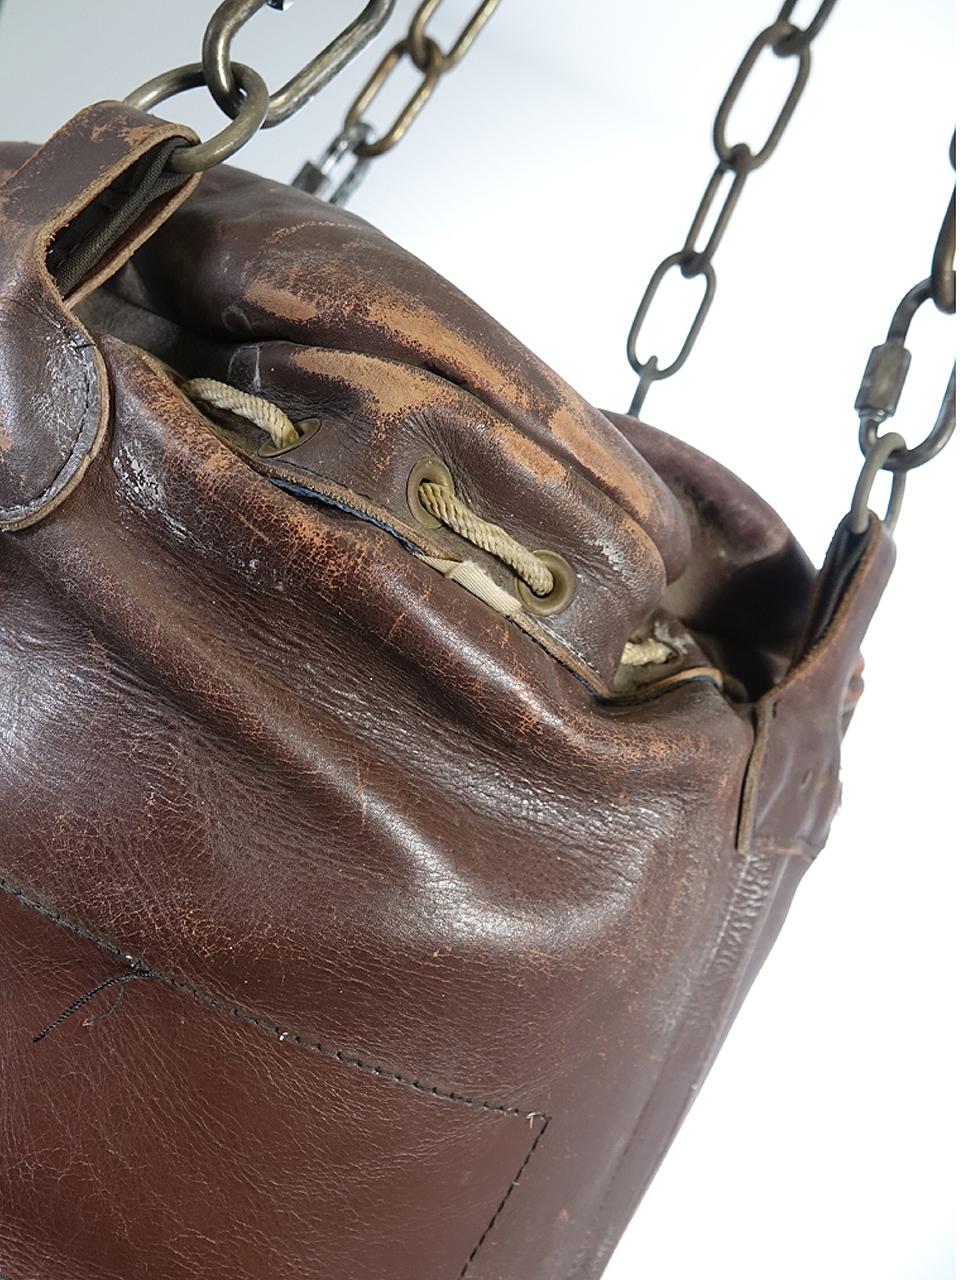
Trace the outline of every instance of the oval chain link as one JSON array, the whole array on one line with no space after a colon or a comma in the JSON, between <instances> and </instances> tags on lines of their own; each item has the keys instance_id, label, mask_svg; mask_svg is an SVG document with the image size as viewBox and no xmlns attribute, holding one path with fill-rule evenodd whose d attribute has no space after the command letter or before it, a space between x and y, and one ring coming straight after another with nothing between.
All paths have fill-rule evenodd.
<instances>
[{"instance_id":1,"label":"oval chain link","mask_svg":"<svg viewBox=\"0 0 960 1280\"><path fill-rule=\"evenodd\" d=\"M459 64L499 5L500 0L484 0L473 11L446 53L427 32L427 26L443 0L424 0L417 8L405 37L392 47L377 66L347 111L343 125L331 147L350 133L357 137L347 153L339 152L344 159L351 154L355 159L345 178L338 186L324 170L324 158L304 164L294 180L294 185L332 203L342 204L356 188L368 162L392 149L403 138L445 74ZM420 73L421 80L391 125L378 137L372 135L374 130L364 116L406 56ZM355 132L362 127L362 137Z\"/></svg>"},{"instance_id":2,"label":"oval chain link","mask_svg":"<svg viewBox=\"0 0 960 1280\"><path fill-rule=\"evenodd\" d=\"M360 14L315 57L269 98L269 107L262 128L270 128L289 118L340 72L365 45L379 33L393 10L396 0L368 0ZM240 30L269 0L223 0L210 19L204 34L202 60L207 83L213 96L226 115L236 117L242 108L244 95L235 73L231 55L232 41Z\"/></svg>"},{"instance_id":3,"label":"oval chain link","mask_svg":"<svg viewBox=\"0 0 960 1280\"><path fill-rule=\"evenodd\" d=\"M428 60L419 83L389 128L378 138L368 141L359 140L353 147L354 154L361 159L377 157L394 147L403 137L438 85L444 69L444 56L441 49L431 38L427 37ZM383 58L348 110L344 122L344 128L349 129L365 123L365 114L409 50L407 37L392 47Z\"/></svg>"},{"instance_id":4,"label":"oval chain link","mask_svg":"<svg viewBox=\"0 0 960 1280\"><path fill-rule=\"evenodd\" d=\"M868 460L875 457L879 442L889 437L880 435L881 426L895 415L911 364L911 354L905 344L912 320L923 303L929 300L944 314L955 314L955 210L956 192L955 186L937 239L932 260L931 276L909 290L897 307L884 342L871 351L855 403L860 419L859 439L861 450ZM909 447L897 436L898 444L884 453L879 467L897 474L903 474L929 461L941 451L954 432L956 420L955 362L933 427L917 445ZM955 132L950 145L950 164L955 169Z\"/></svg>"},{"instance_id":5,"label":"oval chain link","mask_svg":"<svg viewBox=\"0 0 960 1280\"><path fill-rule=\"evenodd\" d=\"M628 361L640 378L628 412L637 417L651 385L677 372L685 363L704 324L715 294L716 278L712 262L750 174L765 163L774 152L800 100L809 75L811 60L810 45L828 18L836 0L823 0L807 28L799 28L789 21L797 0L788 0L782 6L777 20L759 33L745 53L718 108L713 127L713 141L718 163L707 185L680 252L668 255L656 268L646 288L630 328L627 345ZM729 143L725 134L731 113L761 54L768 48L778 57L798 59L794 81L763 145L755 153L746 142ZM705 278L705 291L677 357L663 365L657 354L642 358L638 349L640 334L658 288L669 270L676 266L686 279L701 276ZM733 176L702 249L696 244L717 201L723 181L728 172Z\"/></svg>"}]
</instances>

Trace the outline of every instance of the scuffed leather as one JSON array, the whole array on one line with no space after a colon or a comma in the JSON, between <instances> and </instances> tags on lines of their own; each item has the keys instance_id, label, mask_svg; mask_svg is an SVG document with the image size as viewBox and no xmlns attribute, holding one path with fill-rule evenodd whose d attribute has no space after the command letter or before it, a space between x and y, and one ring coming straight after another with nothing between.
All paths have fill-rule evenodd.
<instances>
[{"instance_id":1,"label":"scuffed leather","mask_svg":"<svg viewBox=\"0 0 960 1280\"><path fill-rule=\"evenodd\" d=\"M275 184L228 169L217 171L83 308L107 377L110 430L69 498L32 527L0 536L0 1267L17 1280L273 1280L340 1275L356 1280L595 1280L663 1154L775 934L807 859L736 840L751 757L759 796L776 796L793 745L834 724L871 594L851 584L811 677L786 675L810 596L811 570L781 521L730 473L648 428L597 413L461 294L360 220ZM400 485L425 448L445 459L474 506L535 545L559 548L577 568L577 607L544 625L515 626L417 558ZM311 440L269 465L217 428L180 394L178 377L223 377L323 426ZM659 616L690 636L689 661L623 697L610 687L625 640ZM775 740L758 756L754 704L787 676ZM36 1045L31 1036L112 974L137 977L103 992ZM760 810L821 838L823 815L773 802ZM77 159L96 169L104 134L89 132ZM454 534L435 532L445 555L468 554ZM0 178L25 152L0 149ZM705 674L701 644L729 680ZM8 328L6 353L26 357Z\"/></svg>"},{"instance_id":2,"label":"scuffed leather","mask_svg":"<svg viewBox=\"0 0 960 1280\"><path fill-rule=\"evenodd\" d=\"M117 104L105 103L90 107L65 126L6 180L0 194L0 403L0 529L17 529L41 519L70 493L102 443L108 416L102 361L85 328L62 300L46 267L46 253L56 233L111 184L120 173L167 138L194 138L193 132ZM115 269L195 187L195 179L157 203L73 297L74 304ZM83 141L101 130L102 141L93 164L83 152Z\"/></svg>"}]
</instances>

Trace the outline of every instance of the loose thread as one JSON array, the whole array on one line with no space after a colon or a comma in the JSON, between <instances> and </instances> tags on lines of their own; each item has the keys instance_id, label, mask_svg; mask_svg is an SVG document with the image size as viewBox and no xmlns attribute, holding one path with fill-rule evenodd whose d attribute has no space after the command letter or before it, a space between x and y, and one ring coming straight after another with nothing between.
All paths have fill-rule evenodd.
<instances>
[{"instance_id":1,"label":"loose thread","mask_svg":"<svg viewBox=\"0 0 960 1280\"><path fill-rule=\"evenodd\" d=\"M97 985L73 1003L48 1025L33 1037L33 1044L38 1043L49 1035L102 992L115 986L121 986L121 992L128 982L151 978L154 974L142 969L134 969L120 974L116 974ZM119 1002L119 996L109 1010L84 1025L91 1025L113 1012Z\"/></svg>"}]
</instances>

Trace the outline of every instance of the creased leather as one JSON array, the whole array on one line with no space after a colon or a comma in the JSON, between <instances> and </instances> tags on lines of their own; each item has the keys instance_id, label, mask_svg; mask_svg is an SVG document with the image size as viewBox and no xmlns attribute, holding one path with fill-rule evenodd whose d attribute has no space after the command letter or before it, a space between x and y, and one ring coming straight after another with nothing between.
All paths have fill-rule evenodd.
<instances>
[{"instance_id":1,"label":"creased leather","mask_svg":"<svg viewBox=\"0 0 960 1280\"><path fill-rule=\"evenodd\" d=\"M0 194L0 376L0 529L20 528L42 518L71 492L102 442L107 420L107 398L102 362L84 327L63 301L47 269L44 256L56 232L106 188L126 168L169 137L194 138L193 133L118 104L103 103L89 108L68 124L5 181ZM157 203L70 300L75 303L108 276L195 186L193 180ZM91 164L81 142L92 135L99 137L96 158Z\"/></svg>"},{"instance_id":2,"label":"creased leather","mask_svg":"<svg viewBox=\"0 0 960 1280\"><path fill-rule=\"evenodd\" d=\"M788 674L811 591L812 571L782 522L734 476L659 432L592 409L466 298L361 220L263 179L227 169L205 176L194 194L81 309L109 391L109 429L67 498L30 527L0 534L0 1267L20 1280L268 1280L344 1274L354 1280L595 1280L663 1154L774 937L808 859L790 844L825 837L851 664L882 574L865 561L820 647ZM426 450L446 460L471 504L534 544L561 549L578 571L577 608L518 627L418 560L404 495L408 469ZM223 377L322 427L291 453L268 462L184 399L179 377ZM618 696L611 687L625 640L658 619L690 643L665 677ZM16 274L0 283L5 361L25 362ZM31 1036L100 982L135 965L138 979L101 993L36 1045ZM825 782L793 789L798 762L828 743ZM76 125L76 164L100 171L102 133ZM31 456L57 446L57 427L35 414L26 438ZM50 360L37 385L67 395L69 363ZM430 531L442 553L463 559L464 544L448 531ZM0 178L31 151L0 147ZM781 704L774 733L755 734L774 699ZM476 555L500 585L513 585L494 560ZM726 681L703 674L707 651Z\"/></svg>"}]
</instances>

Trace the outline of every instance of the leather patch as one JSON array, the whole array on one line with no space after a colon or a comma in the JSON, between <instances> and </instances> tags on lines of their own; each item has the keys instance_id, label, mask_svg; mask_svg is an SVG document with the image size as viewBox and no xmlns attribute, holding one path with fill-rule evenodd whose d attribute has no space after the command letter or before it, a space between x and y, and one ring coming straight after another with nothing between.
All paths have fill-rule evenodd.
<instances>
[{"instance_id":1,"label":"leather patch","mask_svg":"<svg viewBox=\"0 0 960 1280\"><path fill-rule=\"evenodd\" d=\"M108 990L36 1045L36 1030L83 991L125 965L124 958L8 888L0 894L0 1055L7 1081L0 1111L3 1133L29 1135L29 1151L6 1149L0 1162L0 1261L17 1275L122 1274L130 1280L232 1280L239 1275L288 1280L303 1276L384 1276L383 1259L390 1256L390 1280L464 1276L546 1127L546 1117L453 1094L272 1024L161 975L128 987L120 1004ZM97 1169L94 1182L81 1171Z\"/></svg>"}]
</instances>

